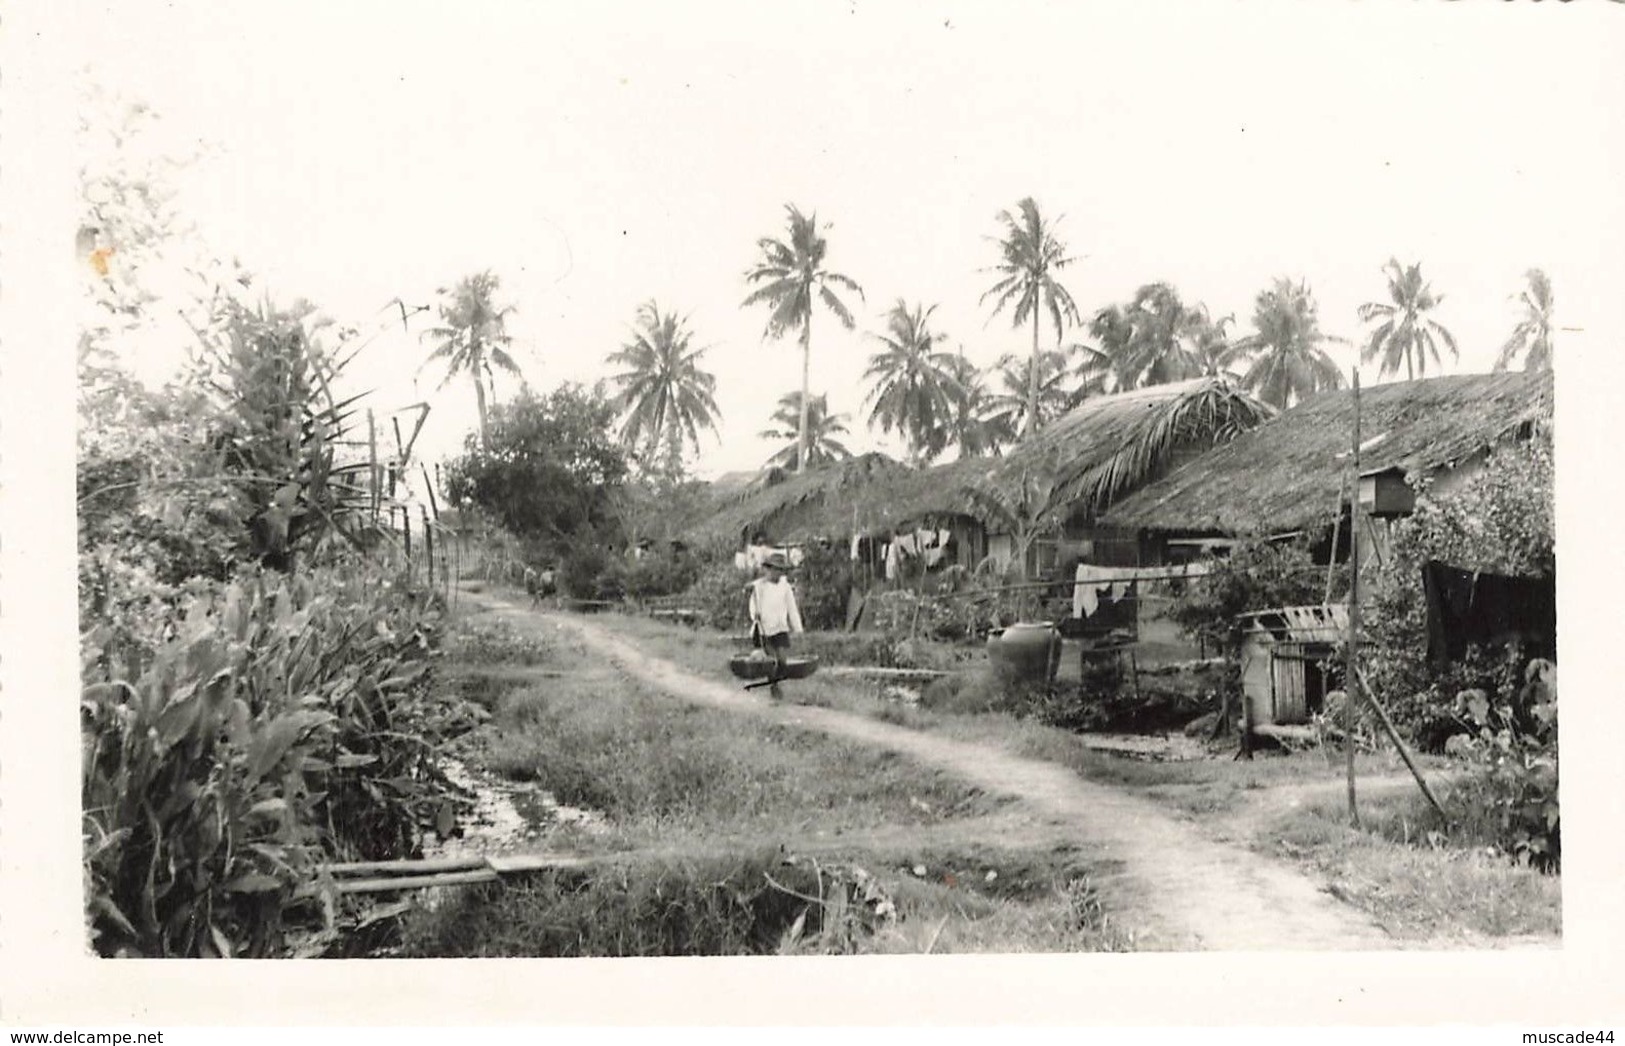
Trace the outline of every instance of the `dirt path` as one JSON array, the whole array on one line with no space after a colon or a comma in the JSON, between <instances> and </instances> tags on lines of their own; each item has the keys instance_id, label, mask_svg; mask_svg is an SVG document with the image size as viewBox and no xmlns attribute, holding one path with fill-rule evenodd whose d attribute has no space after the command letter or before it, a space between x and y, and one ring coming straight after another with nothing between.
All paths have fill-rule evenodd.
<instances>
[{"instance_id":1,"label":"dirt path","mask_svg":"<svg viewBox=\"0 0 1625 1046\"><path fill-rule=\"evenodd\" d=\"M1052 838L1077 844L1100 858L1105 869L1095 882L1106 907L1123 926L1133 929L1142 948L1176 950L1347 950L1397 947L1395 941L1361 913L1325 893L1304 876L1249 851L1211 839L1148 800L1084 780L1056 764L1016 757L988 747L928 734L831 709L779 703L696 675L643 651L582 616L532 612L487 593L470 598L519 627L569 633L632 676L682 700L873 745L951 773L994 794L1013 796L1048 825Z\"/></svg>"}]
</instances>

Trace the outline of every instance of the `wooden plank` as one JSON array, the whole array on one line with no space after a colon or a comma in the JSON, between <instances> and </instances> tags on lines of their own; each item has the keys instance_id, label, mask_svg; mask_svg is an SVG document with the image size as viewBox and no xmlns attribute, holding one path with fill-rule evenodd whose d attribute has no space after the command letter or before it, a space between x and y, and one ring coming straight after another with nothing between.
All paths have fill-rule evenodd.
<instances>
[{"instance_id":1,"label":"wooden plank","mask_svg":"<svg viewBox=\"0 0 1625 1046\"><path fill-rule=\"evenodd\" d=\"M377 875L420 875L485 868L487 864L485 857L472 856L423 859L338 863L327 866L326 870L335 877Z\"/></svg>"},{"instance_id":2,"label":"wooden plank","mask_svg":"<svg viewBox=\"0 0 1625 1046\"><path fill-rule=\"evenodd\" d=\"M430 875L406 876L365 879L341 880L335 884L336 893L343 894L389 892L444 886L477 884L500 881L501 876L489 867L475 870L451 872Z\"/></svg>"},{"instance_id":3,"label":"wooden plank","mask_svg":"<svg viewBox=\"0 0 1625 1046\"><path fill-rule=\"evenodd\" d=\"M623 856L619 854L588 855L549 853L491 855L485 860L489 867L500 875L514 874L560 868L577 868Z\"/></svg>"}]
</instances>

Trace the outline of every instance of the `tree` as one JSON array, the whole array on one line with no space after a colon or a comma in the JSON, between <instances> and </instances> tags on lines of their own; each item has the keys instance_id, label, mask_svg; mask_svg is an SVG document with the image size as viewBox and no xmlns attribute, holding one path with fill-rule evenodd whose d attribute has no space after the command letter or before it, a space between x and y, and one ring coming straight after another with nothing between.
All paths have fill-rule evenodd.
<instances>
[{"instance_id":1,"label":"tree","mask_svg":"<svg viewBox=\"0 0 1625 1046\"><path fill-rule=\"evenodd\" d=\"M1100 347L1085 350L1084 364L1080 369L1086 391L1118 391L1224 373L1234 353L1226 332L1230 317L1213 320L1204 305L1187 306L1171 285L1159 282L1141 286L1127 305L1111 305L1096 312L1089 329Z\"/></svg>"},{"instance_id":2,"label":"tree","mask_svg":"<svg viewBox=\"0 0 1625 1046\"><path fill-rule=\"evenodd\" d=\"M1066 387L1068 356L1063 350L1047 349L1038 353L1036 373L1033 359L1007 354L997 362L997 390L991 398L993 413L991 420L996 430L1011 433L1025 433L1049 423L1076 404L1076 396ZM1032 411L1034 388L1038 391L1036 423Z\"/></svg>"},{"instance_id":3,"label":"tree","mask_svg":"<svg viewBox=\"0 0 1625 1046\"><path fill-rule=\"evenodd\" d=\"M476 395L481 443L488 439L487 381L494 379L493 364L517 376L520 369L506 350L512 340L506 331L506 318L515 311L512 305L498 305L495 299L501 280L489 270L463 278L453 289L441 288L440 325L423 332L421 337L435 341L435 347L420 369L437 360L445 360L446 372L437 391L458 375L466 373L473 383Z\"/></svg>"},{"instance_id":4,"label":"tree","mask_svg":"<svg viewBox=\"0 0 1625 1046\"><path fill-rule=\"evenodd\" d=\"M1368 302L1358 308L1360 322L1376 323L1361 354L1362 361L1368 362L1380 358L1379 374L1396 372L1403 363L1410 381L1420 374L1425 375L1428 356L1438 365L1442 363L1439 346L1442 342L1453 359L1459 355L1454 335L1427 314L1444 301L1443 295L1435 295L1422 276L1419 263L1404 267L1391 258L1384 269L1388 284L1390 302Z\"/></svg>"},{"instance_id":5,"label":"tree","mask_svg":"<svg viewBox=\"0 0 1625 1046\"><path fill-rule=\"evenodd\" d=\"M1073 495L1054 473L1044 468L1027 467L1017 474L979 480L967 486L963 492L969 506L975 514L990 524L989 531L1012 535L1012 565L1019 581L1026 582L1031 548L1041 536L1059 531L1073 507Z\"/></svg>"},{"instance_id":6,"label":"tree","mask_svg":"<svg viewBox=\"0 0 1625 1046\"><path fill-rule=\"evenodd\" d=\"M790 440L788 444L773 454L767 462L765 467L787 468L794 463L798 468L813 467L850 459L854 455L837 438L848 434L844 413L831 415L828 411L826 394L819 394L804 403L801 393L793 391L782 396L770 420L775 426L760 432L761 438Z\"/></svg>"},{"instance_id":7,"label":"tree","mask_svg":"<svg viewBox=\"0 0 1625 1046\"><path fill-rule=\"evenodd\" d=\"M1035 201L1029 197L1018 202L1018 215L1004 210L997 217L1006 230L1000 241L1001 261L994 269L1002 277L980 297L983 303L993 297L995 315L1013 302L1012 325L1019 328L1030 317L1032 324L1032 346L1024 433L1032 430L1041 420L1040 400L1039 325L1041 312L1048 312L1060 340L1064 318L1079 323L1079 312L1068 290L1057 281L1056 273L1074 261L1053 232L1057 222L1045 223Z\"/></svg>"},{"instance_id":8,"label":"tree","mask_svg":"<svg viewBox=\"0 0 1625 1046\"><path fill-rule=\"evenodd\" d=\"M472 433L465 440L464 452L445 467L445 489L453 504L472 504L494 515L511 533L536 541L556 556L575 544L617 530L617 497L628 471L624 450L612 436L615 408L601 391L567 383L542 397L525 388L511 403L493 406L488 433L477 440Z\"/></svg>"},{"instance_id":9,"label":"tree","mask_svg":"<svg viewBox=\"0 0 1625 1046\"><path fill-rule=\"evenodd\" d=\"M863 297L862 288L848 276L824 268L828 244L817 228L816 214L805 216L793 205L786 205L790 229L787 242L765 237L757 240L761 256L756 266L745 273L746 283L758 287L744 299L743 306L766 304L771 310L765 334L776 339L793 330L799 330L802 350L801 415L798 426L797 472L808 464L810 388L810 344L814 297L823 303L849 331L855 324L850 310L831 289L832 284Z\"/></svg>"},{"instance_id":10,"label":"tree","mask_svg":"<svg viewBox=\"0 0 1625 1046\"><path fill-rule=\"evenodd\" d=\"M1541 269L1530 269L1526 274L1526 287L1513 298L1523 306L1524 313L1508 340L1502 347L1494 365L1495 371L1505 371L1519 353L1525 353L1525 370L1550 370L1552 365L1554 303L1550 280Z\"/></svg>"},{"instance_id":11,"label":"tree","mask_svg":"<svg viewBox=\"0 0 1625 1046\"><path fill-rule=\"evenodd\" d=\"M946 443L957 446L961 457L973 457L998 454L1003 447L1015 441L1016 433L1009 415L1001 412L995 396L988 383L988 374L968 361L961 352L950 357L953 377L953 400L947 424Z\"/></svg>"},{"instance_id":12,"label":"tree","mask_svg":"<svg viewBox=\"0 0 1625 1046\"><path fill-rule=\"evenodd\" d=\"M1341 371L1321 345L1344 340L1326 335L1319 329L1316 303L1305 283L1278 277L1271 287L1257 294L1253 318L1255 332L1238 342L1239 350L1251 358L1241 382L1266 402L1282 410L1318 392L1342 387Z\"/></svg>"},{"instance_id":13,"label":"tree","mask_svg":"<svg viewBox=\"0 0 1625 1046\"><path fill-rule=\"evenodd\" d=\"M706 348L691 348L692 334L674 313L662 313L653 299L639 307L632 339L607 359L628 369L610 379L619 389L613 403L624 419L620 437L630 450L642 453L651 464L664 452L664 469L674 476L679 474L685 445L698 449L700 428L716 430L715 376L698 366Z\"/></svg>"},{"instance_id":14,"label":"tree","mask_svg":"<svg viewBox=\"0 0 1625 1046\"><path fill-rule=\"evenodd\" d=\"M872 336L886 347L872 356L864 376L874 386L865 402L871 405L870 425L878 424L883 432L901 432L917 465L931 461L945 450L951 438L950 424L958 391L954 354L935 350L944 335L929 330L930 317L937 307L915 306L912 312L900 298L886 317L887 333Z\"/></svg>"}]
</instances>

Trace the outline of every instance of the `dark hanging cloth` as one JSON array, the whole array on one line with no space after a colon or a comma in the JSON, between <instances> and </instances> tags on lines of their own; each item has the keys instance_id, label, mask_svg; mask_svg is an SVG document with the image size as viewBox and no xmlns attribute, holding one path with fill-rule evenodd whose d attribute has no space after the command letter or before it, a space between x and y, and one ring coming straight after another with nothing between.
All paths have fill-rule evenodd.
<instances>
[{"instance_id":1,"label":"dark hanging cloth","mask_svg":"<svg viewBox=\"0 0 1625 1046\"><path fill-rule=\"evenodd\" d=\"M1555 659L1556 612L1555 577L1527 578L1464 570L1431 560L1424 565L1423 576L1427 613L1429 659L1437 663L1461 659L1470 645L1501 643L1515 638L1522 640L1528 656Z\"/></svg>"}]
</instances>

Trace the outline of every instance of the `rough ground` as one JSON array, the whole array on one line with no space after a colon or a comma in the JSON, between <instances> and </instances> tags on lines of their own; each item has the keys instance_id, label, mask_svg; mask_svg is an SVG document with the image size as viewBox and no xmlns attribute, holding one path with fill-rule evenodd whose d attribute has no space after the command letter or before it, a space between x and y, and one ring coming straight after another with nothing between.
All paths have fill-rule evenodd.
<instances>
[{"instance_id":1,"label":"rough ground","mask_svg":"<svg viewBox=\"0 0 1625 1046\"><path fill-rule=\"evenodd\" d=\"M1265 857L1212 838L1149 801L1081 778L1063 767L830 709L774 702L759 691L747 692L692 674L613 635L587 617L532 611L488 593L468 597L520 629L570 633L628 673L675 698L873 745L954 774L992 794L1010 796L1032 817L1033 827L1055 842L1071 842L1099 858L1105 868L1095 881L1105 908L1119 925L1132 929L1141 948L1175 950L1345 950L1394 948L1397 943L1361 913L1330 896L1304 876Z\"/></svg>"}]
</instances>

